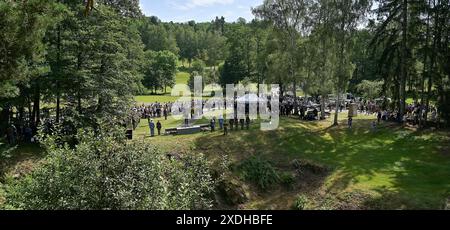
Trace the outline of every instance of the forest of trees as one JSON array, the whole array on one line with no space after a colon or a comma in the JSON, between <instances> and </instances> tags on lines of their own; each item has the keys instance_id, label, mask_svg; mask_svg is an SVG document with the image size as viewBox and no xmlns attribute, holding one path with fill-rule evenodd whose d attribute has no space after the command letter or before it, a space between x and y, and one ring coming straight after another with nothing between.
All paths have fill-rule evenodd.
<instances>
[{"instance_id":1,"label":"forest of trees","mask_svg":"<svg viewBox=\"0 0 450 230\"><path fill-rule=\"evenodd\" d=\"M256 19L249 21L241 18L234 22L226 22L226 18L218 16L210 22L162 22L155 16L145 16L140 12L138 0L2 0L0 6L0 134L12 123L20 127L28 125L38 130L43 112L51 113L56 127L63 126L64 130L52 130L63 136L71 136L72 140L47 136L47 147L53 160L35 174L34 179L39 182L46 181L48 175L60 170L66 177L56 180L47 188L45 183L26 181L11 194L18 208L66 208L70 209L97 208L157 209L210 207L211 188L213 183L207 163L202 157L187 160L195 170L204 169L199 176L181 164L173 164L152 147L132 145L123 142L121 131L102 133L124 124L136 95L163 92L174 85L177 71L188 71L192 76L203 75L208 83L228 84L237 83L280 84L282 95L289 94L296 96L300 90L307 95L325 98L330 94L340 95L349 92L371 99L382 97L393 98L389 108L405 113L407 98L423 105L427 115L431 105L436 106L443 123L450 125L450 0L265 0L263 4L252 9ZM90 163L99 165L97 175L87 174L71 183L72 171L65 170L87 167ZM92 202L85 203L84 197L64 200L64 207L51 196L59 192L64 199L65 191L76 197L81 193ZM153 183L135 175L130 168L141 170L164 180ZM179 194L162 192L178 188L181 183L189 185ZM136 180L147 187L126 193ZM114 194L109 197L94 197L89 194L93 191L103 194ZM151 200L155 193L168 195L159 201ZM161 168L150 168L141 162L158 165L159 160ZM156 154L157 158L148 159L141 153ZM109 172L113 182L102 180ZM136 196L143 198L133 203L131 198ZM42 111L42 107L52 107L52 111ZM24 188L37 193L19 192ZM425 114L423 123L426 127L428 118ZM87 182L88 188L78 191L74 190L84 187ZM339 112L334 114L336 125ZM130 180L121 181L122 176ZM117 195L116 191L126 191Z\"/></svg>"},{"instance_id":2,"label":"forest of trees","mask_svg":"<svg viewBox=\"0 0 450 230\"><path fill-rule=\"evenodd\" d=\"M144 17L140 11L138 1L96 1L94 9L87 15L84 1L76 0L47 1L33 0L28 1L5 1L1 3L2 51L0 65L1 83L0 97L2 129L6 126L12 111L16 111L22 121L26 118L35 125L39 124L42 102L55 104L56 121L59 122L63 112L81 117L85 114L94 114L102 117L122 115L134 95L144 92L146 88L154 92L173 86L178 61L187 62L191 70L195 69L192 64L211 67L208 72L201 71L209 81L222 84L243 82L268 83L280 83L283 93L292 92L295 96L298 88L309 95L327 95L331 93L358 92L359 83L381 82L382 86L379 96L392 97L396 108L404 112L407 97L426 105L439 104L442 117L448 120L449 88L449 1L443 0L384 0L380 1L358 0L353 1L271 0L253 9L256 19L250 22L241 19L228 24L223 17L217 17L209 23L198 23L191 21L184 23L162 22L155 16Z\"/></svg>"}]
</instances>

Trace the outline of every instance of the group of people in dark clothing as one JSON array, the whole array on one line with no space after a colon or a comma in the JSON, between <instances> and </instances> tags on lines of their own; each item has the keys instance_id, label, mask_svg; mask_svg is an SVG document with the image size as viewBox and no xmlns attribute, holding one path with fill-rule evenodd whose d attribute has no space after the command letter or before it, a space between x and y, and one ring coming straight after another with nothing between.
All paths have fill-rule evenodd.
<instances>
[{"instance_id":1,"label":"group of people in dark clothing","mask_svg":"<svg viewBox=\"0 0 450 230\"><path fill-rule=\"evenodd\" d=\"M159 118L164 117L166 121L171 113L173 103L161 103L155 102L157 103L153 103L146 105L136 106L132 108L133 111L139 113L140 117L145 119L152 118Z\"/></svg>"},{"instance_id":2,"label":"group of people in dark clothing","mask_svg":"<svg viewBox=\"0 0 450 230\"><path fill-rule=\"evenodd\" d=\"M239 119L236 115L234 119L229 119L225 120L221 115L218 120L219 128L219 129L223 131L224 135L228 135L230 130L231 131L235 131L239 130L239 126L241 130L245 130L243 129L249 130L251 121L250 117L247 115L245 119L243 118ZM212 118L210 122L210 126L211 132L215 132L216 122L216 118Z\"/></svg>"},{"instance_id":3,"label":"group of people in dark clothing","mask_svg":"<svg viewBox=\"0 0 450 230\"><path fill-rule=\"evenodd\" d=\"M20 142L26 143L30 143L34 141L33 135L36 131L36 128L34 132L33 129L30 125L20 126L17 129L17 125L11 124L6 128L6 139L9 145L15 145L19 143Z\"/></svg>"},{"instance_id":4,"label":"group of people in dark clothing","mask_svg":"<svg viewBox=\"0 0 450 230\"><path fill-rule=\"evenodd\" d=\"M280 107L280 116L289 116L294 115L299 116L300 119L309 121L318 120L319 118L319 105L320 101L313 98L303 98L299 97L295 98L288 95L281 98Z\"/></svg>"},{"instance_id":5,"label":"group of people in dark clothing","mask_svg":"<svg viewBox=\"0 0 450 230\"><path fill-rule=\"evenodd\" d=\"M153 119L148 118L150 119L147 120L149 121L150 135L152 137L156 136L155 135L155 127L156 129L159 137L161 135L162 125L163 124L159 121L157 121L156 125L153 120Z\"/></svg>"}]
</instances>

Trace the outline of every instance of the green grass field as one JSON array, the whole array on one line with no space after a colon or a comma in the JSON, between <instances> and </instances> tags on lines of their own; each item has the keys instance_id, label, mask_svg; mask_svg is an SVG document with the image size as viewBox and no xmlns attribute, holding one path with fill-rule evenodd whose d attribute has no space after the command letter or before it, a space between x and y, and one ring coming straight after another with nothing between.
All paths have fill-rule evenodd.
<instances>
[{"instance_id":1,"label":"green grass field","mask_svg":"<svg viewBox=\"0 0 450 230\"><path fill-rule=\"evenodd\" d=\"M289 209L299 193L307 193L310 198L310 207L316 209L364 208L375 209L441 209L446 199L450 197L450 138L448 132L418 131L414 129L401 127L387 123L381 125L375 133L371 131L370 124L374 117L360 116L355 122L354 130L349 130L344 126L330 127L331 120L309 123L288 118L282 119L280 129L263 133L255 123L250 131L236 131L225 137L219 132L183 136L143 137L149 131L144 121L137 133L139 139L152 142L163 150L182 154L197 152L203 153L213 161L227 154L233 163L237 164L248 157L256 155L269 160L281 171L291 171L290 162L296 159L305 159L325 165L332 169L329 175L309 188L302 188L295 191L274 190L262 194L250 189L249 194L255 194L243 207L247 209ZM165 124L169 126L177 125L173 120Z\"/></svg>"},{"instance_id":2,"label":"green grass field","mask_svg":"<svg viewBox=\"0 0 450 230\"><path fill-rule=\"evenodd\" d=\"M137 104L153 103L157 102L161 103L174 102L181 98L179 97L173 97L171 94L172 88L168 87L167 89L167 93L163 92L159 92L155 95L140 95L135 97L135 100ZM188 81L190 76L189 73L183 72L178 72L176 76L176 84L187 84ZM211 98L208 96L203 96L204 99Z\"/></svg>"},{"instance_id":3,"label":"green grass field","mask_svg":"<svg viewBox=\"0 0 450 230\"><path fill-rule=\"evenodd\" d=\"M159 94L155 95L143 95L137 96L136 95L135 100L138 104L141 103L150 103L157 102L164 103L177 101L178 97L172 97L171 94L171 90L172 90L169 86L167 89L167 93L162 92L162 91L157 93ZM190 76L189 73L183 72L178 72L176 76L176 84L187 84L188 81Z\"/></svg>"},{"instance_id":4,"label":"green grass field","mask_svg":"<svg viewBox=\"0 0 450 230\"><path fill-rule=\"evenodd\" d=\"M261 132L258 124L254 123L248 131L232 131L229 136L223 136L220 131L181 136L164 136L150 137L147 121L143 120L134 134L134 140L149 142L159 147L162 151L181 154L204 154L212 163L227 155L233 168L244 160L252 156L259 156L270 161L279 172L292 172L292 161L296 159L308 160L327 166L331 170L325 177L304 178L305 182L291 190L280 187L261 192L249 183L243 182L243 186L249 195L249 200L239 207L245 209L290 209L298 194L305 194L308 198L308 208L313 209L442 209L450 195L450 132L426 130L422 131L389 123L382 123L374 133L369 126L375 117L361 116L354 120L354 130L348 130L345 125L330 128L331 120L316 122L306 122L284 117L278 130ZM17 149L8 149L2 143L2 184L8 178L18 178L30 172L42 158L41 150L35 146L24 146ZM183 121L161 119L164 128L178 127ZM0 184L0 207L4 200L4 190ZM238 178L237 171L231 170L233 177ZM196 123L208 123L205 119Z\"/></svg>"}]
</instances>

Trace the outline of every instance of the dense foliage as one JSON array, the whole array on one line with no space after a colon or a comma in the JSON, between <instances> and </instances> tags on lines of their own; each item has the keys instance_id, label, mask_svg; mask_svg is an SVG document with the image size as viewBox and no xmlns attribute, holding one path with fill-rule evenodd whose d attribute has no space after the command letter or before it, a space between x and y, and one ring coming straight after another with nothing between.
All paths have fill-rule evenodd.
<instances>
[{"instance_id":1,"label":"dense foliage","mask_svg":"<svg viewBox=\"0 0 450 230\"><path fill-rule=\"evenodd\" d=\"M337 101L343 93L350 92L368 99L376 99L381 96L392 98L393 103L389 106L401 114L405 112L407 99L411 99L425 109L419 125L427 124L431 107L436 105L439 115L437 121L450 125L450 0L266 0L252 10L256 18L249 22L241 18L234 22L226 22L225 18L217 17L210 22L191 21L184 23L162 22L155 16L143 16L137 0L29 0L25 1L3 0L0 6L0 139L5 133L5 129L14 123L19 131L30 125L35 133L40 125L50 135L56 126L65 130L63 136L46 136L56 144L46 146L50 155L44 165L24 180L8 189L9 201L13 207L29 209L171 209L210 208L209 196L213 186L206 161L201 157L191 157L171 160L146 143L129 143L98 130L126 125L134 95L145 92L160 93L175 85L175 74L181 70L190 73L189 84L192 89L194 77L203 74L203 84L262 83L280 85L282 95L289 94L296 96L300 88L306 96L320 96L323 117L328 94L337 95ZM238 168L243 179L253 182L261 189L268 189L272 184L281 183L289 187L294 183L291 175L278 173L268 161L253 157L243 162ZM302 209L306 202L300 197L295 208ZM108 120L108 126L101 124L102 120ZM335 125L339 113L335 113Z\"/></svg>"},{"instance_id":2,"label":"dense foliage","mask_svg":"<svg viewBox=\"0 0 450 230\"><path fill-rule=\"evenodd\" d=\"M211 209L212 201L211 195L214 188L214 183L210 175L210 166L202 156L188 156L175 159L170 159L149 144L140 142L126 143L116 132L103 133L86 132L78 137L79 143L75 149L54 145L55 141L54 136L47 139L49 154L44 163L30 175L8 188L8 205L16 208L25 209L53 210L66 209L98 210L147 209L153 210L166 209L174 210L183 209Z\"/></svg>"},{"instance_id":3,"label":"dense foliage","mask_svg":"<svg viewBox=\"0 0 450 230\"><path fill-rule=\"evenodd\" d=\"M280 178L279 174L269 161L265 160L260 157L254 157L249 158L244 161L237 167L240 172L241 176L243 179L253 183L258 186L261 190L265 190L270 188L280 182Z\"/></svg>"}]
</instances>

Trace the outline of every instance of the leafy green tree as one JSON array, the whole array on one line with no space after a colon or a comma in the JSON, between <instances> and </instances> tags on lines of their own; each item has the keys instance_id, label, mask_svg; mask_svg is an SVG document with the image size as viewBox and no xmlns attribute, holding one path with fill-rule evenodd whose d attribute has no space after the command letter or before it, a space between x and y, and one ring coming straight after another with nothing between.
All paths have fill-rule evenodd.
<instances>
[{"instance_id":1,"label":"leafy green tree","mask_svg":"<svg viewBox=\"0 0 450 230\"><path fill-rule=\"evenodd\" d=\"M312 1L306 0L265 0L263 4L253 10L256 16L269 21L273 24L278 33L276 33L280 36L279 41L282 51L287 57L289 66L288 73L286 76L288 82L293 84L292 89L293 95L297 97L298 77L298 72L297 74L299 59L297 41L308 29L309 25L308 23L309 11L311 9Z\"/></svg>"},{"instance_id":2,"label":"leafy green tree","mask_svg":"<svg viewBox=\"0 0 450 230\"><path fill-rule=\"evenodd\" d=\"M185 60L188 60L190 66L195 58L198 54L197 44L197 36L193 28L189 26L183 26L178 29L176 33L176 37L177 43L180 49L180 57Z\"/></svg>"},{"instance_id":3,"label":"leafy green tree","mask_svg":"<svg viewBox=\"0 0 450 230\"><path fill-rule=\"evenodd\" d=\"M151 145L141 142L128 142L122 138L123 131L112 128L107 132L94 132L86 130L78 135L79 142L76 148L63 147L53 144L58 141L56 136L47 137L45 143L48 153L45 163L30 175L8 188L8 205L14 208L40 210L170 210L209 209L212 205L212 196L215 185L211 175L211 167L204 156L189 155L171 159Z\"/></svg>"},{"instance_id":4,"label":"leafy green tree","mask_svg":"<svg viewBox=\"0 0 450 230\"><path fill-rule=\"evenodd\" d=\"M212 66L215 71L217 65L222 61L225 59L226 53L226 38L218 34L214 33L206 33L204 39L205 43L205 49L204 47L206 54L204 60L207 66Z\"/></svg>"},{"instance_id":5,"label":"leafy green tree","mask_svg":"<svg viewBox=\"0 0 450 230\"><path fill-rule=\"evenodd\" d=\"M303 87L304 87L304 92L312 94L316 93L321 96L321 119L325 119L325 104L328 98L328 94L333 93L334 84L332 76L335 76L336 66L336 57L334 40L328 37L324 37L321 32L321 28L316 28L315 32L310 36L308 41L306 41L305 45L307 61L306 64L306 76Z\"/></svg>"},{"instance_id":6,"label":"leafy green tree","mask_svg":"<svg viewBox=\"0 0 450 230\"><path fill-rule=\"evenodd\" d=\"M121 15L123 16L137 18L142 16L142 13L140 9L139 0L97 0L98 3L103 4L109 6L114 9Z\"/></svg>"},{"instance_id":7,"label":"leafy green tree","mask_svg":"<svg viewBox=\"0 0 450 230\"><path fill-rule=\"evenodd\" d=\"M224 64L220 69L220 75L219 80L221 85L230 84L235 84L245 79L250 79L254 78L255 73L256 69L256 54L255 50L256 44L251 28L244 24L234 24L227 32L226 38L228 38L227 42L228 50L228 55L225 60Z\"/></svg>"},{"instance_id":8,"label":"leafy green tree","mask_svg":"<svg viewBox=\"0 0 450 230\"><path fill-rule=\"evenodd\" d=\"M385 18L377 29L374 39L374 44L382 44L384 51L380 60L382 65L381 70L388 71L383 74L386 76L385 81L386 85L393 81L392 87L398 87L398 89L394 89L394 98L397 102L401 114L403 114L405 110L406 96L406 79L408 75L408 66L410 63L408 57L408 40L409 36L408 31L409 5L411 1L405 0L388 0L379 2L380 6L377 10L379 17ZM394 67L393 63L397 63L398 68Z\"/></svg>"},{"instance_id":9,"label":"leafy green tree","mask_svg":"<svg viewBox=\"0 0 450 230\"><path fill-rule=\"evenodd\" d=\"M347 89L349 80L351 79L354 72L355 66L351 59L351 54L353 43L352 38L359 23L361 23L371 6L371 1L367 0L343 0L339 1L321 1L321 10L331 10L329 23L332 25L326 27L334 38L336 43L336 61L335 84L338 102L340 103L341 98L340 97L343 92ZM336 106L336 111L334 121L334 125L338 124L338 106Z\"/></svg>"},{"instance_id":10,"label":"leafy green tree","mask_svg":"<svg viewBox=\"0 0 450 230\"><path fill-rule=\"evenodd\" d=\"M377 60L373 57L376 56L372 52L370 45L374 32L370 29L362 29L355 32L352 38L355 44L352 47L352 56L351 60L355 65L355 70L353 74L352 78L349 83L349 92L357 92L357 85L361 83L363 80L376 81L380 79L379 72L377 69Z\"/></svg>"},{"instance_id":11,"label":"leafy green tree","mask_svg":"<svg viewBox=\"0 0 450 230\"><path fill-rule=\"evenodd\" d=\"M87 18L81 15L79 6L75 6L71 12L77 17L70 17L61 25L56 25L54 30L49 32L49 53L48 58L52 67L51 78L55 84L51 85L50 93L55 93L58 99L59 95L68 102L74 101L73 106L67 104L68 108L75 107L82 116L97 117L109 117L124 116L123 111L132 100L132 96L136 91L141 78L139 66L143 57L143 47L137 29L125 18L119 15L109 7L103 5L99 5L96 12L92 12Z\"/></svg>"},{"instance_id":12,"label":"leafy green tree","mask_svg":"<svg viewBox=\"0 0 450 230\"><path fill-rule=\"evenodd\" d=\"M27 90L30 81L48 72L48 66L44 58L45 51L45 47L42 41L48 27L59 20L58 14L61 12L61 6L53 1L32 0L28 1L0 1L0 26L1 30L0 37L1 50L0 61L0 133L4 133L4 129L10 121L12 105L19 104L20 117L23 117L24 107L29 101L32 92ZM18 97L26 92L28 97ZM15 100L16 96L20 100Z\"/></svg>"},{"instance_id":13,"label":"leafy green tree","mask_svg":"<svg viewBox=\"0 0 450 230\"><path fill-rule=\"evenodd\" d=\"M158 51L162 51L166 50L171 52L177 55L180 51L177 45L176 37L170 33L165 27L164 24L153 24L149 18L145 18L139 29L141 34L142 40L145 45L146 50Z\"/></svg>"},{"instance_id":14,"label":"leafy green tree","mask_svg":"<svg viewBox=\"0 0 450 230\"><path fill-rule=\"evenodd\" d=\"M385 82L379 81L372 81L364 80L359 84L358 84L357 88L360 93L364 98L371 99L376 99L376 98L381 96L382 91L382 87L384 83Z\"/></svg>"},{"instance_id":15,"label":"leafy green tree","mask_svg":"<svg viewBox=\"0 0 450 230\"><path fill-rule=\"evenodd\" d=\"M154 94L159 89L163 89L166 91L166 87L172 87L175 83L176 67L178 59L176 55L168 51L161 51L157 52L151 51L146 51L146 58L148 61L144 74L143 84L150 89L152 89Z\"/></svg>"}]
</instances>

